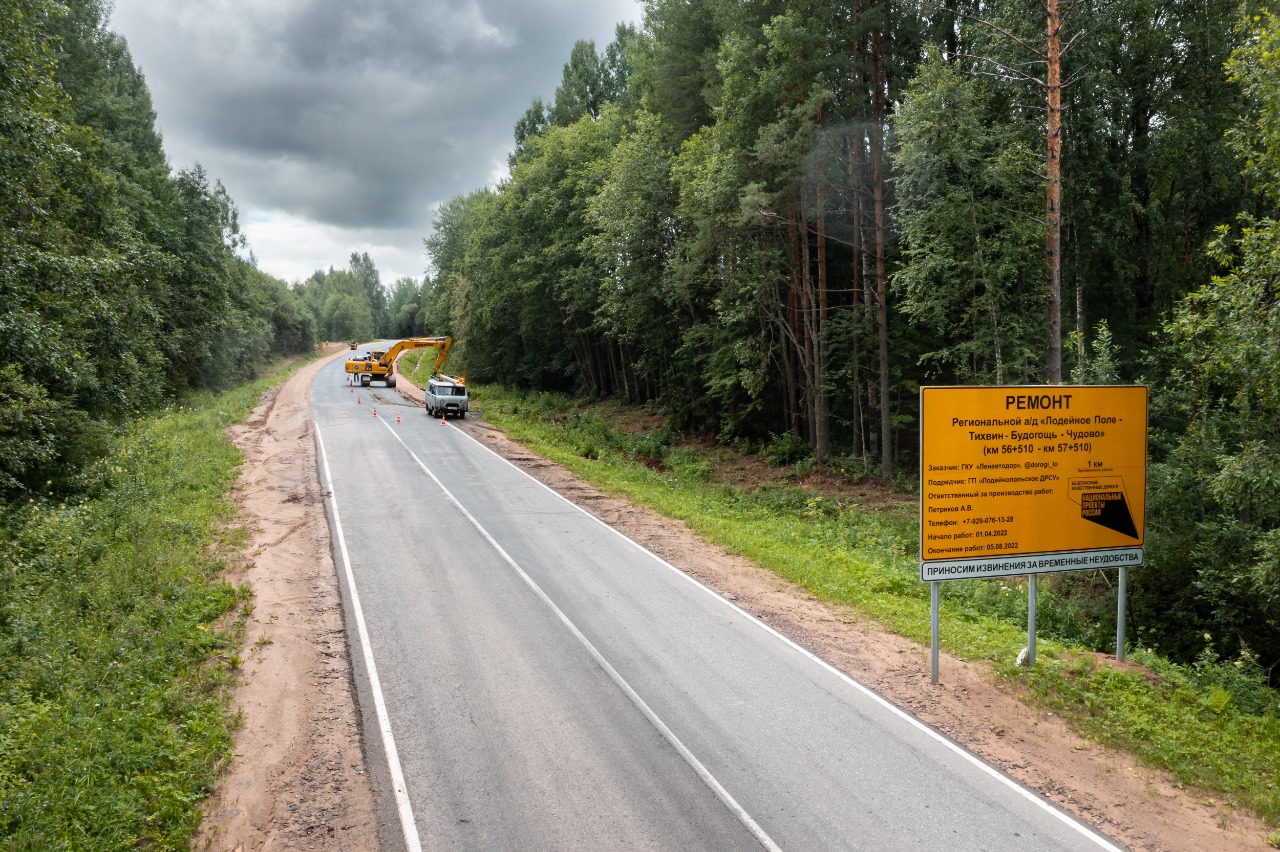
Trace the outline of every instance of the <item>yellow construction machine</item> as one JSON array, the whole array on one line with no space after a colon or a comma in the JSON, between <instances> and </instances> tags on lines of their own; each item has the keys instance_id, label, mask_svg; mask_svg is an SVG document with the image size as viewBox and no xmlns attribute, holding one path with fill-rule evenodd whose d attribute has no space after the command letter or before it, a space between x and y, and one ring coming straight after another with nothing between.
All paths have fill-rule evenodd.
<instances>
[{"instance_id":1,"label":"yellow construction machine","mask_svg":"<svg viewBox=\"0 0 1280 852\"><path fill-rule=\"evenodd\" d=\"M375 380L383 381L387 387L395 387L395 379L393 366L396 359L402 352L413 349L434 348L439 350L432 373L438 373L446 361L452 338L447 337L411 338L396 341L387 349L376 349L346 361L346 373L351 375L352 381L363 386L368 386Z\"/></svg>"}]
</instances>

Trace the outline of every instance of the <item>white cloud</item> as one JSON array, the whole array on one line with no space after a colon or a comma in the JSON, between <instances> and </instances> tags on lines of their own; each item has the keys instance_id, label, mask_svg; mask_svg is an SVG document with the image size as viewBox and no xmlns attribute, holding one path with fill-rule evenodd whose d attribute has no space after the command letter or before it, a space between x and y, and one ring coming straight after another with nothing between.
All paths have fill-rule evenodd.
<instances>
[{"instance_id":1,"label":"white cloud","mask_svg":"<svg viewBox=\"0 0 1280 852\"><path fill-rule=\"evenodd\" d=\"M249 217L242 217L241 228L262 270L291 283L304 280L317 270L346 269L351 253L368 253L378 270L382 284L389 286L400 277L422 278L428 262L421 242L423 234L414 229L372 229L348 228L316 222L284 211L254 211Z\"/></svg>"},{"instance_id":2,"label":"white cloud","mask_svg":"<svg viewBox=\"0 0 1280 852\"><path fill-rule=\"evenodd\" d=\"M169 157L176 169L201 163L213 178L222 180L237 205L261 267L289 279L308 276L318 266L345 266L351 251L368 251L388 284L397 275L422 275L421 240L429 231L432 210L444 201L494 183L504 175L514 124L534 97L552 98L574 41L591 38L602 51L619 21L640 22L640 0L209 0L116 0L111 26L124 35L149 84ZM384 269L375 248L396 270Z\"/></svg>"}]
</instances>

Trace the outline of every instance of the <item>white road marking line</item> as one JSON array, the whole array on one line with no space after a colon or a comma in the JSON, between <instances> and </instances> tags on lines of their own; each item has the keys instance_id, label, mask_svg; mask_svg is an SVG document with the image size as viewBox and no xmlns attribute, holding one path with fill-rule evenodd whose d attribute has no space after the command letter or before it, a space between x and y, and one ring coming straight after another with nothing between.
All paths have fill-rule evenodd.
<instances>
[{"instance_id":1,"label":"white road marking line","mask_svg":"<svg viewBox=\"0 0 1280 852\"><path fill-rule=\"evenodd\" d=\"M367 670L377 718L386 755L402 831L409 852L421 852L422 848L392 730L353 574L337 503L336 493L318 421L315 425L317 445L319 445L334 523L364 661Z\"/></svg>"},{"instance_id":2,"label":"white road marking line","mask_svg":"<svg viewBox=\"0 0 1280 852\"><path fill-rule=\"evenodd\" d=\"M614 683L679 754L721 801L750 832L768 852L782 852L781 849L629 684L592 643L542 589L520 566L411 449L389 424L383 423L420 468L433 480L446 497L564 625Z\"/></svg>"},{"instance_id":3,"label":"white road marking line","mask_svg":"<svg viewBox=\"0 0 1280 852\"><path fill-rule=\"evenodd\" d=\"M457 432L571 507L612 532L683 578L844 681L895 715L937 741L1083 835L1107 852L1123 852L1123 850L1067 813L919 720L899 708L872 690L830 664L707 586L539 480L460 428Z\"/></svg>"}]
</instances>

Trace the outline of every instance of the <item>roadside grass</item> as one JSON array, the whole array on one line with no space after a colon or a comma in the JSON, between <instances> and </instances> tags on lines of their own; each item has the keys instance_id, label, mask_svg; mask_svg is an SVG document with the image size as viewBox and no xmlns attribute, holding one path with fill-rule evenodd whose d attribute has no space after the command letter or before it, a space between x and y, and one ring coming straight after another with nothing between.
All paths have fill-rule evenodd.
<instances>
[{"instance_id":1,"label":"roadside grass","mask_svg":"<svg viewBox=\"0 0 1280 852\"><path fill-rule=\"evenodd\" d=\"M402 374L407 377L420 388L425 388L432 374L432 368L438 354L436 350L420 349L407 351L400 359L399 368Z\"/></svg>"},{"instance_id":2,"label":"roadside grass","mask_svg":"<svg viewBox=\"0 0 1280 852\"><path fill-rule=\"evenodd\" d=\"M1109 747L1122 748L1229 805L1251 809L1273 828L1280 824L1280 694L1269 688L1254 656L1222 661L1208 653L1191 666L1177 665L1142 647L1131 649L1128 656L1142 668L1106 666L1095 651L1108 648L1096 625L1049 581L1037 584L1037 667L1030 672L1012 663L1026 641L1027 584L1017 579L949 582L942 587L942 648L959 659L988 662L998 678L1015 687L1024 699L1058 713L1082 736ZM662 429L639 434L617 429L563 395L513 392L494 386L472 387L472 406L514 438L594 484L683 522L702 537L791 581L824 600L846 605L893 631L928 646L929 590L918 574L918 528L915 520L843 505L800 487L767 484L754 488L711 483L712 459L699 448L681 447Z\"/></svg>"},{"instance_id":3,"label":"roadside grass","mask_svg":"<svg viewBox=\"0 0 1280 852\"><path fill-rule=\"evenodd\" d=\"M229 555L243 543L244 532L234 527L234 508L227 498L242 458L222 433L225 427L246 418L262 394L310 358L300 358L274 365L272 375L222 395L200 394L129 426L85 479L90 497L75 505L36 500L5 506L0 525L0 837L0 847L12 850L186 849L218 770L231 757L231 732L238 720L227 709L227 691L239 666L244 620L251 610L251 590L221 579Z\"/></svg>"}]
</instances>

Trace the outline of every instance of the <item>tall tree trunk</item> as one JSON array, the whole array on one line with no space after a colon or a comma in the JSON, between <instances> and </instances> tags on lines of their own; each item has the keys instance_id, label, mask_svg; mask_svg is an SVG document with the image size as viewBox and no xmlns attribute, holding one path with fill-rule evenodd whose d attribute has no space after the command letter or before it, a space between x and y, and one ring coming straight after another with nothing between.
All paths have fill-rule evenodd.
<instances>
[{"instance_id":1,"label":"tall tree trunk","mask_svg":"<svg viewBox=\"0 0 1280 852\"><path fill-rule=\"evenodd\" d=\"M581 329L575 333L574 354L579 366L579 371L584 375L593 394L601 394L601 385L594 360L591 340L589 334Z\"/></svg>"},{"instance_id":2,"label":"tall tree trunk","mask_svg":"<svg viewBox=\"0 0 1280 852\"><path fill-rule=\"evenodd\" d=\"M826 325L828 313L828 273L826 253L825 175L820 168L816 187L817 227L816 243L818 286L818 302L816 332L816 341L814 429L814 448L817 461L825 461L830 453L830 401L827 383L828 362Z\"/></svg>"},{"instance_id":3,"label":"tall tree trunk","mask_svg":"<svg viewBox=\"0 0 1280 852\"><path fill-rule=\"evenodd\" d=\"M1062 380L1061 300L1061 128L1062 108L1061 57L1059 0L1046 0L1047 20L1047 84L1048 104L1047 137L1046 238L1046 279L1048 306L1048 339L1046 379L1049 384L1059 384Z\"/></svg>"},{"instance_id":4,"label":"tall tree trunk","mask_svg":"<svg viewBox=\"0 0 1280 852\"><path fill-rule=\"evenodd\" d=\"M790 390L787 401L789 418L788 429L795 437L800 438L800 410L803 387L802 377L804 366L801 286L798 251L793 227L789 234L788 247L790 266L787 306L787 323L784 332L784 345L792 355L787 373L787 379Z\"/></svg>"},{"instance_id":5,"label":"tall tree trunk","mask_svg":"<svg viewBox=\"0 0 1280 852\"><path fill-rule=\"evenodd\" d=\"M803 341L802 360L804 370L803 399L805 419L805 438L810 447L816 447L815 397L816 387L815 374L816 356L814 296L812 278L812 266L807 215L805 208L805 194L802 186L799 196L798 214L800 218L800 224L797 230L800 243L801 273L801 314Z\"/></svg>"},{"instance_id":6,"label":"tall tree trunk","mask_svg":"<svg viewBox=\"0 0 1280 852\"><path fill-rule=\"evenodd\" d=\"M862 322L869 341L875 337L876 322L875 291L873 284L873 261L875 256L874 239L874 203L871 210L861 210L861 237L863 246L861 270L862 274L863 312ZM878 416L880 401L875 385L877 373L870 364L871 357L868 353L868 365L866 373L866 416L864 420L867 442L864 446L864 459L880 458L880 445ZM869 130L865 141L869 145L870 135ZM872 347L870 341L867 348L869 353ZM870 222L866 217L869 212Z\"/></svg>"},{"instance_id":7,"label":"tall tree trunk","mask_svg":"<svg viewBox=\"0 0 1280 852\"><path fill-rule=\"evenodd\" d=\"M1077 354L1078 364L1083 365L1085 361L1085 327L1083 289L1079 274L1080 266L1079 254L1080 242L1074 226L1069 228L1070 243L1073 249L1072 277L1074 282L1075 302L1075 324L1078 343Z\"/></svg>"},{"instance_id":8,"label":"tall tree trunk","mask_svg":"<svg viewBox=\"0 0 1280 852\"><path fill-rule=\"evenodd\" d=\"M889 363L887 305L887 277L885 251L886 237L883 162L883 125L885 117L886 90L883 66L883 34L878 28L872 32L872 78L873 86L872 111L872 143L874 207L875 211L877 322L879 341L881 459L881 474L887 478L892 476L893 466L889 396Z\"/></svg>"},{"instance_id":9,"label":"tall tree trunk","mask_svg":"<svg viewBox=\"0 0 1280 852\"><path fill-rule=\"evenodd\" d=\"M859 313L863 280L862 267L863 261L861 225L861 133L858 134L859 150L855 155L852 134L847 135L845 139L846 154L849 164L850 197L852 202L852 220L851 309L853 316L850 344L851 348L852 446L865 460L866 450L861 400L861 385L860 368L861 354Z\"/></svg>"},{"instance_id":10,"label":"tall tree trunk","mask_svg":"<svg viewBox=\"0 0 1280 852\"><path fill-rule=\"evenodd\" d=\"M852 260L852 309L854 318L851 324L852 409L852 444L863 460L865 470L868 457L865 420L862 399L861 363L862 357L861 333L862 323L860 306L866 282L866 256L863 244L863 167L865 148L865 135L860 129L855 136L851 133L845 136L846 153L849 164L849 189L853 207ZM852 39L852 59L854 69L862 69L862 38ZM856 21L861 15L860 3L856 0L851 5L851 18ZM859 81L864 83L863 74L858 71ZM855 138L857 143L856 152L853 143Z\"/></svg>"}]
</instances>

